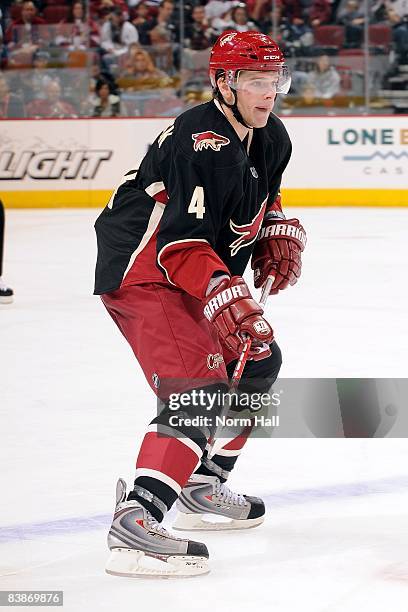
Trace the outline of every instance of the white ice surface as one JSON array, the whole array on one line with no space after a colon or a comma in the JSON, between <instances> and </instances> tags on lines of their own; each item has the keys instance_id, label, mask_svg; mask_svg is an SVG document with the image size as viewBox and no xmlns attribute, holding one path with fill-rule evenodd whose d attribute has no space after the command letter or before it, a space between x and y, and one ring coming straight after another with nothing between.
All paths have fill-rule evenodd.
<instances>
[{"instance_id":1,"label":"white ice surface","mask_svg":"<svg viewBox=\"0 0 408 612\"><path fill-rule=\"evenodd\" d=\"M76 210L7 211L5 278L15 290L15 304L0 307L0 466L0 589L64 589L64 609L69 612L121 610L220 611L272 610L281 612L408 611L408 445L406 440L390 439L359 440L251 440L230 481L234 489L265 497L269 511L264 526L245 532L199 534L211 550L211 575L195 579L168 581L123 579L104 575L106 529L112 509L115 483L119 474L132 482L134 460L143 431L153 414L155 401L132 354L92 292L95 246L92 225L98 211ZM306 209L290 211L302 218L309 237L301 283L269 301L267 311L284 355L283 376L362 377L405 377L407 370L407 242L408 214L404 210L360 209Z\"/></svg>"}]
</instances>

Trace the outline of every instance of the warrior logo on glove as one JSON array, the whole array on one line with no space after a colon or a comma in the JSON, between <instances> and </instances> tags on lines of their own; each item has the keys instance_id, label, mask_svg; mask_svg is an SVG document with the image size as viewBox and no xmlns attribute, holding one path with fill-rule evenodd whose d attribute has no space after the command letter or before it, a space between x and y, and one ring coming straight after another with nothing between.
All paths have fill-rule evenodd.
<instances>
[{"instance_id":1,"label":"warrior logo on glove","mask_svg":"<svg viewBox=\"0 0 408 612\"><path fill-rule=\"evenodd\" d=\"M280 223L276 225L270 225L262 228L259 236L259 240L273 236L285 236L295 238L300 241L305 248L307 241L306 234L302 226L296 227L293 225L288 225Z\"/></svg>"},{"instance_id":2,"label":"warrior logo on glove","mask_svg":"<svg viewBox=\"0 0 408 612\"><path fill-rule=\"evenodd\" d=\"M273 331L270 325L263 317L263 309L253 299L245 281L240 277L236 276L229 279L223 280L205 300L203 310L206 317L215 327L223 344L238 355L243 351L245 340L249 337L251 341L251 346L247 358L259 360L268 357L271 353L269 346L273 340Z\"/></svg>"},{"instance_id":3,"label":"warrior logo on glove","mask_svg":"<svg viewBox=\"0 0 408 612\"><path fill-rule=\"evenodd\" d=\"M226 289L215 295L207 304L204 309L204 313L207 319L211 321L214 313L228 303L237 298L246 297L247 294L243 292L241 285L236 285Z\"/></svg>"},{"instance_id":4,"label":"warrior logo on glove","mask_svg":"<svg viewBox=\"0 0 408 612\"><path fill-rule=\"evenodd\" d=\"M269 275L273 275L275 279L270 293L274 294L290 285L294 285L300 276L302 267L301 254L307 243L306 233L298 219L271 218L267 212L252 257L252 267L254 271L254 283L256 288L260 288L265 282ZM280 209L280 199L278 195L276 208Z\"/></svg>"}]
</instances>

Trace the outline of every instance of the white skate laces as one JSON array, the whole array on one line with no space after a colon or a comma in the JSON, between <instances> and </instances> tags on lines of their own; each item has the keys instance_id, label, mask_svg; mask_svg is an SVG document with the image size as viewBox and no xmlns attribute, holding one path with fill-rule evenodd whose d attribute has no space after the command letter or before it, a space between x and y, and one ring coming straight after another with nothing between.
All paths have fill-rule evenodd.
<instances>
[{"instance_id":1,"label":"white skate laces","mask_svg":"<svg viewBox=\"0 0 408 612\"><path fill-rule=\"evenodd\" d=\"M130 500L121 503L117 510L128 507L131 508L131 507L142 508L144 515L143 521L147 528L160 534L171 539L179 541L182 539L178 538L166 530L166 528L161 525L153 515L136 500Z\"/></svg>"},{"instance_id":2,"label":"white skate laces","mask_svg":"<svg viewBox=\"0 0 408 612\"><path fill-rule=\"evenodd\" d=\"M227 487L225 483L221 483L218 479L215 484L215 491L214 495L217 497L220 502L225 503L229 505L246 506L249 504L243 495L232 491Z\"/></svg>"},{"instance_id":3,"label":"white skate laces","mask_svg":"<svg viewBox=\"0 0 408 612\"><path fill-rule=\"evenodd\" d=\"M168 538L179 541L182 539L178 538L166 530L155 518L152 514L146 510L146 517L145 521L148 528Z\"/></svg>"}]
</instances>

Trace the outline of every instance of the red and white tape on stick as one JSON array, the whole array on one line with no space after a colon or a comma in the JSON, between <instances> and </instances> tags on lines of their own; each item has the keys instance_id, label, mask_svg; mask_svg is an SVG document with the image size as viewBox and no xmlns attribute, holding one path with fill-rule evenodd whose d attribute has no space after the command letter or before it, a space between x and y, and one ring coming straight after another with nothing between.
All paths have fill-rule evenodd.
<instances>
[{"instance_id":1,"label":"red and white tape on stick","mask_svg":"<svg viewBox=\"0 0 408 612\"><path fill-rule=\"evenodd\" d=\"M243 349L239 357L232 377L229 391L234 392L238 385L242 376L246 363L247 362L252 340L249 338L245 341ZM275 279L275 276L270 275L265 282L263 288L260 301L260 306L265 306L266 302ZM218 426L213 436L208 440L207 453L208 459L216 452L215 445L217 441L217 435L221 428ZM221 417L227 414L229 410L230 405L224 405L220 415Z\"/></svg>"}]
</instances>

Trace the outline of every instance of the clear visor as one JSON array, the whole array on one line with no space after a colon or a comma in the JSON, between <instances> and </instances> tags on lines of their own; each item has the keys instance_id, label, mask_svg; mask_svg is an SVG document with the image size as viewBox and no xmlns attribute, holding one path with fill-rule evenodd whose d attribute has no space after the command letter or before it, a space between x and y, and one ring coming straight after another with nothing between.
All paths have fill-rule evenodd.
<instances>
[{"instance_id":1,"label":"clear visor","mask_svg":"<svg viewBox=\"0 0 408 612\"><path fill-rule=\"evenodd\" d=\"M251 93L263 95L272 94L288 94L291 83L291 76L287 66L282 66L276 70L266 71L254 71L242 70L235 73L232 71L227 71L226 80L230 87L238 91L247 91Z\"/></svg>"}]
</instances>

